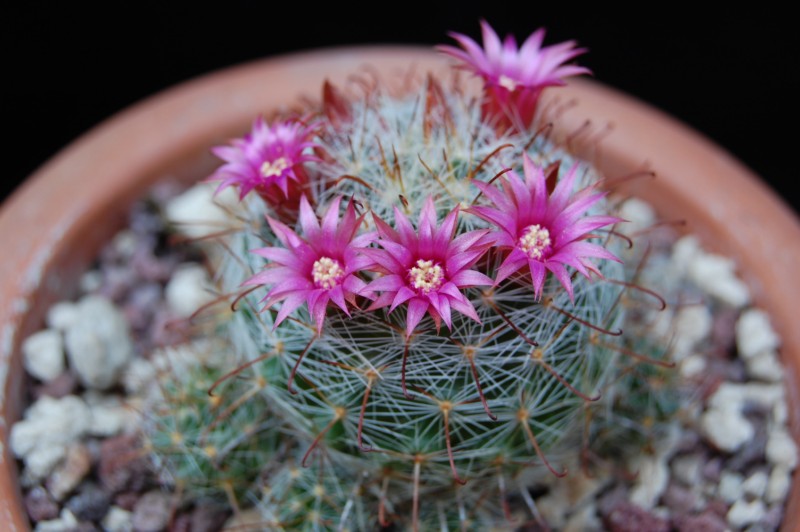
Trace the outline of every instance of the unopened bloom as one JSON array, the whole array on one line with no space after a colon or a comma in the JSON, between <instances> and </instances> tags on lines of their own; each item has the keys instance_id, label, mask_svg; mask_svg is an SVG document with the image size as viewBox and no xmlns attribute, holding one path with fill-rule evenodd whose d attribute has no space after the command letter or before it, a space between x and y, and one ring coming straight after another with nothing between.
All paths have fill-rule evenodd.
<instances>
[{"instance_id":1,"label":"unopened bloom","mask_svg":"<svg viewBox=\"0 0 800 532\"><path fill-rule=\"evenodd\" d=\"M446 45L439 46L438 50L461 61L461 67L481 77L484 82L484 95L483 108L484 116L498 120L498 126L507 127L515 125L513 119L519 119L523 127L529 126L534 118L537 102L542 90L549 86L565 85L563 78L590 72L586 67L564 64L586 51L576 47L573 40L549 46L542 47L545 31L542 27L529 36L518 49L514 36L508 35L502 43L497 34L486 21L481 20L483 48L468 36L457 33L450 34L464 49Z\"/></svg>"},{"instance_id":2,"label":"unopened bloom","mask_svg":"<svg viewBox=\"0 0 800 532\"><path fill-rule=\"evenodd\" d=\"M366 284L357 274L372 262L360 253L373 237L370 233L356 236L357 230L363 220L363 216L356 217L352 201L347 205L343 218L339 220L340 196L333 200L320 224L305 195L300 198L299 219L303 237L279 221L267 217L270 226L283 247L264 247L253 252L270 261L265 270L251 277L245 285L273 285L263 300L266 308L278 302L283 302L275 321L275 328L294 310L305 302L319 333L322 328L328 305L331 301L349 316L347 302L355 306L355 296L363 290Z\"/></svg>"},{"instance_id":3,"label":"unopened bloom","mask_svg":"<svg viewBox=\"0 0 800 532\"><path fill-rule=\"evenodd\" d=\"M590 271L600 275L595 265L587 259L594 258L619 261L619 259L599 244L587 242L593 230L622 221L616 217L604 215L585 215L586 211L606 194L588 186L572 195L577 166L573 166L557 184L551 194L548 193L544 172L525 154L523 160L525 182L513 170L501 177L502 190L488 184L475 181L476 185L494 206L473 206L469 211L498 227L496 246L511 250L498 269L496 279L497 284L527 265L530 271L536 299L541 296L547 273L552 272L573 299L573 288L567 266L571 266L588 278Z\"/></svg>"},{"instance_id":4,"label":"unopened bloom","mask_svg":"<svg viewBox=\"0 0 800 532\"><path fill-rule=\"evenodd\" d=\"M313 137L316 127L294 120L281 121L269 126L263 118L259 118L254 123L250 133L239 139L234 139L229 146L218 146L212 149L213 153L226 162L208 179L221 181L218 191L230 186L238 186L240 198L244 198L249 192L254 190L272 205L293 196L299 196L299 192L307 180L302 164L318 159L308 150L316 146Z\"/></svg>"},{"instance_id":5,"label":"unopened bloom","mask_svg":"<svg viewBox=\"0 0 800 532\"><path fill-rule=\"evenodd\" d=\"M483 273L470 269L480 258L491 244L492 239L487 238L487 230L471 231L455 237L459 208L452 209L439 227L433 201L429 196L422 208L416 232L409 220L399 209L394 208L396 230L375 215L375 221L380 238L375 242L383 248L364 250L375 263L374 270L385 274L366 285L367 291L382 292L369 308L374 309L390 306L390 312L403 303L407 304L406 333L409 337L426 313L430 314L438 328L443 320L448 328L452 328L452 309L480 322L474 307L461 291L465 287L492 285L493 281Z\"/></svg>"}]
</instances>

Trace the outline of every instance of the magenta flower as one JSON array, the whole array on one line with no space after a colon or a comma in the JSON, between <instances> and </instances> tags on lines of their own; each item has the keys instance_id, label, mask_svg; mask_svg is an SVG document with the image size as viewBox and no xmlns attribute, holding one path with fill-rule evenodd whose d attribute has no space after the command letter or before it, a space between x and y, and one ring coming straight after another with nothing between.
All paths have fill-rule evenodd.
<instances>
[{"instance_id":1,"label":"magenta flower","mask_svg":"<svg viewBox=\"0 0 800 532\"><path fill-rule=\"evenodd\" d=\"M416 233L407 217L395 207L396 230L375 215L375 221L380 238L375 241L384 249L372 248L364 251L375 263L374 270L385 274L366 285L366 291L382 292L369 309L375 309L390 306L390 312L403 303L408 305L406 329L406 336L410 336L426 313L430 314L439 328L442 320L452 329L451 312L455 310L475 320L480 321L474 307L461 292L462 288L493 284L492 280L484 274L469 268L475 264L493 242L486 230L471 231L454 238L458 214L458 207L452 210L438 227L433 201L429 196L422 208Z\"/></svg>"},{"instance_id":2,"label":"magenta flower","mask_svg":"<svg viewBox=\"0 0 800 532\"><path fill-rule=\"evenodd\" d=\"M523 126L528 127L534 118L537 102L542 90L549 86L565 85L563 78L591 72L585 67L563 64L586 51L576 47L573 40L542 48L545 31L543 27L532 33L518 49L514 36L508 35L502 43L496 33L486 21L482 20L481 25L484 48L480 47L474 40L463 34L449 33L464 49L446 45L436 47L439 51L454 57L462 62L461 68L468 70L484 79L484 97L483 108L484 116L499 120L498 127L506 127L514 125L512 118L519 118Z\"/></svg>"},{"instance_id":3,"label":"magenta flower","mask_svg":"<svg viewBox=\"0 0 800 532\"><path fill-rule=\"evenodd\" d=\"M220 146L213 148L212 152L227 163L216 170L209 179L221 181L218 191L230 186L238 186L240 198L244 198L250 191L254 190L270 203L275 204L294 196L296 200L307 179L302 164L318 159L306 149L317 146L312 138L316 128L314 124L308 125L292 120L278 122L271 126L266 123L262 117L254 122L251 132L240 139L234 139L229 146Z\"/></svg>"},{"instance_id":4,"label":"magenta flower","mask_svg":"<svg viewBox=\"0 0 800 532\"><path fill-rule=\"evenodd\" d=\"M253 252L271 261L266 269L246 281L245 285L273 285L263 300L266 309L278 302L284 301L275 320L275 328L293 311L305 302L320 333L330 300L349 316L347 301L355 307L355 296L365 290L366 283L358 276L358 272L370 266L372 261L361 254L362 249L375 237L372 233L355 236L364 216L357 217L351 200L340 223L338 216L341 196L333 200L322 220L321 226L305 195L300 198L299 219L304 238L282 223L267 216L268 222L278 239L285 247L265 247Z\"/></svg>"},{"instance_id":5,"label":"magenta flower","mask_svg":"<svg viewBox=\"0 0 800 532\"><path fill-rule=\"evenodd\" d=\"M476 186L495 206L474 206L468 211L498 227L496 245L511 250L498 269L495 282L500 282L528 264L536 298L541 296L547 272L552 272L574 301L572 284L566 266L571 266L588 278L590 271L602 275L588 259L595 258L618 261L619 259L600 245L586 241L594 230L621 221L618 217L599 215L584 215L588 209L606 195L595 191L593 187L584 188L575 194L571 194L578 166L573 166L549 196L543 170L535 165L525 153L523 160L525 182L513 170L501 177L503 190L485 183L475 181Z\"/></svg>"}]
</instances>

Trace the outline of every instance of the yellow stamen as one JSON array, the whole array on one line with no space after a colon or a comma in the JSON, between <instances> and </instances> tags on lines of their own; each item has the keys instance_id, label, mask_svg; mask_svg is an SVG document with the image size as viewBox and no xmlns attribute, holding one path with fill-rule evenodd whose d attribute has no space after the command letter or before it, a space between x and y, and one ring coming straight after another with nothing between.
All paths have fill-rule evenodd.
<instances>
[{"instance_id":1,"label":"yellow stamen","mask_svg":"<svg viewBox=\"0 0 800 532\"><path fill-rule=\"evenodd\" d=\"M284 157L280 157L272 161L264 161L260 169L260 172L263 177L270 177L279 176L284 170L290 166L289 162Z\"/></svg>"},{"instance_id":2,"label":"yellow stamen","mask_svg":"<svg viewBox=\"0 0 800 532\"><path fill-rule=\"evenodd\" d=\"M519 239L519 247L532 259L541 260L546 252L550 250L552 243L548 229L537 224L534 224L527 227L522 235Z\"/></svg>"},{"instance_id":3,"label":"yellow stamen","mask_svg":"<svg viewBox=\"0 0 800 532\"><path fill-rule=\"evenodd\" d=\"M320 288L331 289L338 286L344 275L344 270L341 265L337 260L323 256L313 263L312 270L312 277L316 286Z\"/></svg>"},{"instance_id":4,"label":"yellow stamen","mask_svg":"<svg viewBox=\"0 0 800 532\"><path fill-rule=\"evenodd\" d=\"M444 276L443 270L439 264L435 264L432 260L425 260L419 259L414 267L408 270L408 275L409 281L412 287L426 294L433 290L437 290L443 284Z\"/></svg>"}]
</instances>

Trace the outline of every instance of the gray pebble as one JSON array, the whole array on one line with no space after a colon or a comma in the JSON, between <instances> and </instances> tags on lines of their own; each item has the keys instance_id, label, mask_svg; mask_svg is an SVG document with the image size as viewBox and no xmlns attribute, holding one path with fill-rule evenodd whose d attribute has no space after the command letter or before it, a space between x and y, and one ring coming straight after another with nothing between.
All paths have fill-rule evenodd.
<instances>
[{"instance_id":1,"label":"gray pebble","mask_svg":"<svg viewBox=\"0 0 800 532\"><path fill-rule=\"evenodd\" d=\"M106 492L96 485L87 483L83 485L78 494L69 499L65 505L79 521L100 521L106 514L110 505L110 500L109 496Z\"/></svg>"}]
</instances>

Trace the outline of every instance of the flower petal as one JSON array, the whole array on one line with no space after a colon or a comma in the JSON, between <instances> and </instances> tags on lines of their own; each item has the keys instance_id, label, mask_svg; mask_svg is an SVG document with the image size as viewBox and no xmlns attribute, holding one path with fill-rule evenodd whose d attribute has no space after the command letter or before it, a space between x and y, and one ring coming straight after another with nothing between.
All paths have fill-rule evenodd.
<instances>
[{"instance_id":1,"label":"flower petal","mask_svg":"<svg viewBox=\"0 0 800 532\"><path fill-rule=\"evenodd\" d=\"M410 300L408 304L406 332L407 338L410 337L416 327L429 309L429 303L425 300L416 296Z\"/></svg>"}]
</instances>

